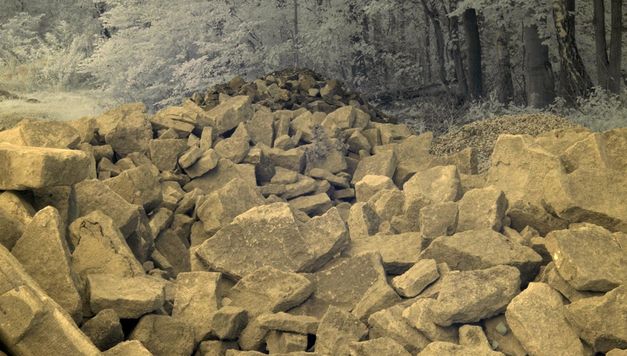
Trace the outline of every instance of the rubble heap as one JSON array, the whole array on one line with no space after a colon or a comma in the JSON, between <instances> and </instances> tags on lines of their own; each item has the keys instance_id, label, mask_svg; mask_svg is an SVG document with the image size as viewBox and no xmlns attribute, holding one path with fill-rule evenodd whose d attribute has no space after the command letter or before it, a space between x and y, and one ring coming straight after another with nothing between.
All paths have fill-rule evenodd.
<instances>
[{"instance_id":1,"label":"rubble heap","mask_svg":"<svg viewBox=\"0 0 627 356\"><path fill-rule=\"evenodd\" d=\"M23 121L0 136L0 354L103 355L422 355L591 355L597 352L621 356L627 347L627 175L627 128L597 134L580 128L548 132L537 136L501 135L496 142L488 171L478 175L476 153L472 148L447 156L430 155L432 134L415 135L406 125L381 122L365 104L340 91L334 81L325 82L304 71L285 81L272 75L251 84L235 78L220 95L211 94L149 115L142 104L127 104L96 117L67 122Z\"/></svg>"}]
</instances>

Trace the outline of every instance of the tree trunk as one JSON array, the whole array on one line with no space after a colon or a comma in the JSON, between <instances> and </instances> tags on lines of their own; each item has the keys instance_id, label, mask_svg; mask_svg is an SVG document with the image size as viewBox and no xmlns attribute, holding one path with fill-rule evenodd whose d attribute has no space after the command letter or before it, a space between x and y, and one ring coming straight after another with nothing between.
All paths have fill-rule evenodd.
<instances>
[{"instance_id":1,"label":"tree trunk","mask_svg":"<svg viewBox=\"0 0 627 356\"><path fill-rule=\"evenodd\" d=\"M547 46L543 44L539 36L537 25L533 24L529 24L524 26L524 33L523 40L524 44L525 84L526 88L527 104L534 107L542 108L547 106L553 102L555 98L554 77L552 67L549 58L549 51Z\"/></svg>"},{"instance_id":2,"label":"tree trunk","mask_svg":"<svg viewBox=\"0 0 627 356\"><path fill-rule=\"evenodd\" d=\"M299 17L298 8L298 0L294 0L294 36L293 40L294 52L294 66L298 69L300 65L299 60L299 28L298 15Z\"/></svg>"},{"instance_id":3,"label":"tree trunk","mask_svg":"<svg viewBox=\"0 0 627 356\"><path fill-rule=\"evenodd\" d=\"M611 30L610 47L609 82L608 86L610 91L614 93L619 94L621 90L622 74L621 76L622 48L623 12L623 0L611 0Z\"/></svg>"},{"instance_id":4,"label":"tree trunk","mask_svg":"<svg viewBox=\"0 0 627 356\"><path fill-rule=\"evenodd\" d=\"M593 21L595 32L595 39L596 61L597 73L599 86L606 89L609 89L609 59L607 53L607 47L605 23L605 9L604 0L594 0L594 5Z\"/></svg>"},{"instance_id":5,"label":"tree trunk","mask_svg":"<svg viewBox=\"0 0 627 356\"><path fill-rule=\"evenodd\" d=\"M468 68L468 81L469 93L472 99L475 100L479 99L483 94L481 46L479 28L477 17L475 9L469 9L464 12L463 22L467 48Z\"/></svg>"},{"instance_id":6,"label":"tree trunk","mask_svg":"<svg viewBox=\"0 0 627 356\"><path fill-rule=\"evenodd\" d=\"M431 38L430 19L427 13L424 11L424 19L425 23L424 34L424 43L423 47L424 53L423 52L424 58L424 62L423 75L427 84L430 84L432 80L431 73Z\"/></svg>"},{"instance_id":7,"label":"tree trunk","mask_svg":"<svg viewBox=\"0 0 627 356\"><path fill-rule=\"evenodd\" d=\"M592 83L587 73L583 62L577 48L575 36L575 0L553 0L553 15L557 37L561 67L560 74L560 93L570 104L575 104L578 97L587 95L592 87Z\"/></svg>"},{"instance_id":8,"label":"tree trunk","mask_svg":"<svg viewBox=\"0 0 627 356\"><path fill-rule=\"evenodd\" d=\"M450 50L450 55L453 60L455 68L455 74L458 84L457 97L463 100L468 97L468 88L466 75L460 46L459 35L459 22L457 17L451 17L449 20L449 31L451 43Z\"/></svg>"},{"instance_id":9,"label":"tree trunk","mask_svg":"<svg viewBox=\"0 0 627 356\"><path fill-rule=\"evenodd\" d=\"M497 69L497 100L502 103L506 104L512 102L514 95L513 81L511 71L511 62L509 50L509 39L507 31L503 26L500 30L497 36L496 47L498 68Z\"/></svg>"},{"instance_id":10,"label":"tree trunk","mask_svg":"<svg viewBox=\"0 0 627 356\"><path fill-rule=\"evenodd\" d=\"M428 15L430 17L432 26L433 26L436 44L436 53L438 61L438 73L440 80L446 91L448 94L450 91L449 84L447 78L446 68L445 49L445 44L444 35L441 24L439 15L435 9L430 9L426 1L427 0L421 0L424 10Z\"/></svg>"}]
</instances>

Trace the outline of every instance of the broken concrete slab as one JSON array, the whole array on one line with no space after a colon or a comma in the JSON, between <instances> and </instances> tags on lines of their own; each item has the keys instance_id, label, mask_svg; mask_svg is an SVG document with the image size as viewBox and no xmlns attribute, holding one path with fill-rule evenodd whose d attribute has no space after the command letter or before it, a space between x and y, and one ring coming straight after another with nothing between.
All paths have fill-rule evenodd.
<instances>
[{"instance_id":1,"label":"broken concrete slab","mask_svg":"<svg viewBox=\"0 0 627 356\"><path fill-rule=\"evenodd\" d=\"M65 229L57 210L52 207L47 207L36 214L29 225L25 227L22 237L18 240L11 251L14 256L31 276L43 289L47 294L69 313L76 322L80 322L82 318L82 304L80 295L77 287L78 279L71 267L69 249L66 237Z\"/></svg>"},{"instance_id":2,"label":"broken concrete slab","mask_svg":"<svg viewBox=\"0 0 627 356\"><path fill-rule=\"evenodd\" d=\"M553 355L557 354L572 355L584 355L583 346L578 336L566 320L563 302L559 293L544 283L530 283L528 287L512 300L508 306L505 315L508 323L513 333L528 353L540 355Z\"/></svg>"},{"instance_id":3,"label":"broken concrete slab","mask_svg":"<svg viewBox=\"0 0 627 356\"><path fill-rule=\"evenodd\" d=\"M93 158L81 151L63 149L17 146L5 143L0 143L0 186L0 190L24 190L58 186L70 186L95 175L92 164Z\"/></svg>"}]
</instances>

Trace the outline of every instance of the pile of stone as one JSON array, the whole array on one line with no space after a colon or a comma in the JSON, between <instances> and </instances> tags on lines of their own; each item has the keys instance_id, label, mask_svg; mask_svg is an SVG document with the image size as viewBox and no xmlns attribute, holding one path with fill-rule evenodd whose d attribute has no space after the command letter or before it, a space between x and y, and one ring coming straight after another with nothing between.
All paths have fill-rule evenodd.
<instances>
[{"instance_id":1,"label":"pile of stone","mask_svg":"<svg viewBox=\"0 0 627 356\"><path fill-rule=\"evenodd\" d=\"M339 106L328 113L313 106L277 110L246 95L219 94L218 102L204 108L192 101L148 115L141 104L127 104L97 117L67 122L23 121L13 129L0 132L0 353L22 355L302 355L591 355L597 352L624 356L627 342L627 128L596 134L583 129L556 131L536 136L502 135L496 143L489 171L478 175L475 153L471 148L449 156L430 155L432 134L414 135L407 126L377 122L360 102L343 103L342 96L323 89L330 85L301 72L289 85L292 90L335 100ZM254 86L284 90L283 85L266 78Z\"/></svg>"}]
</instances>

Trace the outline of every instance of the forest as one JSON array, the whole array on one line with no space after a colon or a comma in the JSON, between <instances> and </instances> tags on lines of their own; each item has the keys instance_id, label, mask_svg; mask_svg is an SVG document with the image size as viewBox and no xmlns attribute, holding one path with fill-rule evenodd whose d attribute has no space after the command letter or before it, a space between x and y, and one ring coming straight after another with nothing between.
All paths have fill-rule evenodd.
<instances>
[{"instance_id":1,"label":"forest","mask_svg":"<svg viewBox=\"0 0 627 356\"><path fill-rule=\"evenodd\" d=\"M415 122L419 130L423 120L454 124L507 113L551 111L599 130L626 125L627 115L625 90L627 54L625 43L626 13L622 0L243 0L103 0L3 0L0 4L0 89L9 92L79 92L112 103L142 101L154 110L179 102L184 98L239 75L249 80L286 67L309 68L331 79L338 79L384 109Z\"/></svg>"}]
</instances>

